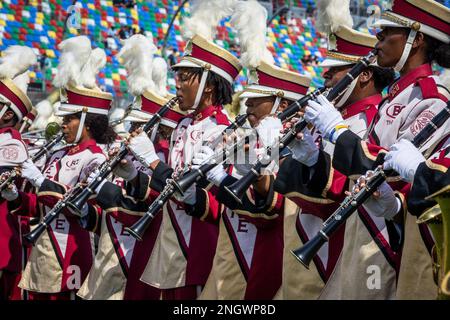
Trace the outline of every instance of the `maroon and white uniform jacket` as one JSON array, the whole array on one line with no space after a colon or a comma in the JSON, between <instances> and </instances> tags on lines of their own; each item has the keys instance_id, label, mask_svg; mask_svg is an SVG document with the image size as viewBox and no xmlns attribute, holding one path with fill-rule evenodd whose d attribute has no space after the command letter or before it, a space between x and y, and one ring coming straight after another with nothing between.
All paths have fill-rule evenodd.
<instances>
[{"instance_id":1,"label":"maroon and white uniform jacket","mask_svg":"<svg viewBox=\"0 0 450 320\"><path fill-rule=\"evenodd\" d=\"M199 219L219 226L219 236L212 269L201 295L199 299L219 299L223 300L234 299L245 300L266 299L273 299L281 286L283 245L283 197L273 190L273 176L270 176L269 192L266 196L258 195L251 186L242 200L243 204L238 204L227 192L224 188L242 177L233 166L231 173L221 184L219 188L202 189L197 186L197 200L194 206L187 210L190 215Z\"/></svg>"},{"instance_id":2,"label":"maroon and white uniform jacket","mask_svg":"<svg viewBox=\"0 0 450 320\"><path fill-rule=\"evenodd\" d=\"M85 281L77 294L84 299L105 300L139 300L160 299L160 290L144 283L140 279L154 246L160 227L162 216L158 214L144 235L143 241L138 241L124 230L135 223L146 211L149 205L157 195L153 191L148 194L137 194L119 178L115 178L112 183L106 182L97 196L96 203L102 208L101 217L91 216L91 220L101 220L100 236L97 253L90 271ZM155 150L162 161L166 162L168 153L168 142L164 140L155 144ZM149 185L151 171L138 161L133 161L137 170L144 173L138 178L146 180L139 183ZM93 222L87 225L95 225Z\"/></svg>"},{"instance_id":3,"label":"maroon and white uniform jacket","mask_svg":"<svg viewBox=\"0 0 450 320\"><path fill-rule=\"evenodd\" d=\"M388 95L380 105L378 113L369 130L368 143L349 131L344 132L337 140L333 160L333 167L345 175L355 178L374 168L378 163L377 158L378 154L402 138L412 140L429 121L444 108L450 94L440 83L438 78L432 75L431 67L427 63L413 70L395 82L389 89ZM376 289L368 291L365 279L361 279L361 290L368 293L367 298L380 293L389 288L381 298L416 299L434 298L437 291L432 279L431 262L425 241L431 237L425 225L418 226L413 216L404 212L405 223L403 232L404 240L400 239L391 222L387 222L381 218L377 218L362 208L358 213L378 248L391 268L385 263L381 269L381 290ZM448 133L450 124L446 122L425 144L421 149L427 158L437 149ZM408 186L395 177L388 180L393 188L398 191L398 197L403 201ZM359 270L356 274L365 274L369 265L380 265L381 259L369 261L364 270ZM369 256L364 252L360 252L360 245L353 248L354 257ZM354 278L342 279L340 283L355 283ZM337 298L342 296L330 294L326 296ZM344 263L345 273L350 276L348 269ZM396 244L403 242L403 249ZM351 260L344 259L345 264Z\"/></svg>"},{"instance_id":4,"label":"maroon and white uniform jacket","mask_svg":"<svg viewBox=\"0 0 450 320\"><path fill-rule=\"evenodd\" d=\"M7 201L0 197L0 273L4 270L13 273L19 273L22 269L22 263L21 246L22 248L20 218L10 214ZM26 146L22 140L19 132L12 128L0 129L0 173L11 171L15 166L19 166L22 162L26 160L28 156Z\"/></svg>"},{"instance_id":5,"label":"maroon and white uniform jacket","mask_svg":"<svg viewBox=\"0 0 450 320\"><path fill-rule=\"evenodd\" d=\"M341 252L343 246L344 228L342 228L325 244L314 258L309 270L305 269L292 255L290 251L303 245L321 229L323 223L337 208L341 200L345 197L344 193L349 187L349 182L347 178L335 170L330 164L330 160L324 162L324 159L331 159L334 149L334 145L326 141L322 141L324 148L320 150L318 163L310 168L289 157L282 162L275 186L275 190L284 194L287 198L295 203L285 202L290 209L285 212L285 250L283 276L282 297L286 299L317 299L333 271ZM341 111L345 124L349 125L349 129L361 138L365 135L368 127L377 112L377 106L381 100L381 95L374 95L361 100L346 107ZM321 136L315 133L316 140L320 141Z\"/></svg>"},{"instance_id":6,"label":"maroon and white uniform jacket","mask_svg":"<svg viewBox=\"0 0 450 320\"><path fill-rule=\"evenodd\" d=\"M161 289L171 289L192 286L204 285L210 272L217 242L218 230L217 226L196 219L186 214L185 205L172 198L164 205L161 225L154 248L141 278L146 283ZM203 144L211 145L228 125L228 119L222 112L222 106L209 106L194 117L188 116L182 119L172 134L168 165L162 162L155 168L150 181L150 185L141 184L139 193L148 194L151 190L160 192L166 184L166 179L171 177L174 170L184 170L189 164L193 156Z\"/></svg>"},{"instance_id":7,"label":"maroon and white uniform jacket","mask_svg":"<svg viewBox=\"0 0 450 320\"><path fill-rule=\"evenodd\" d=\"M83 229L77 218L65 212L51 223L33 248L19 286L26 290L42 293L55 293L67 291L75 291L79 289L87 274L92 264L94 253L94 234ZM87 176L100 164L107 159L100 148L92 139L75 146L66 148L56 152L51 156L43 173L46 178L36 194L20 192L20 205L14 209L14 214L32 216L44 216L67 191ZM92 207L92 210L99 210L99 207Z\"/></svg>"}]
</instances>

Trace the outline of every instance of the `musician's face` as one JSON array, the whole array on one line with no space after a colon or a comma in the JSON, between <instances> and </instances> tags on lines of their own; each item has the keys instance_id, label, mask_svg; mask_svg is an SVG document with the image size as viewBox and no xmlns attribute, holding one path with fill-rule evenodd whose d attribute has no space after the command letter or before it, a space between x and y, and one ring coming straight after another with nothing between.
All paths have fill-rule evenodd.
<instances>
[{"instance_id":1,"label":"musician's face","mask_svg":"<svg viewBox=\"0 0 450 320\"><path fill-rule=\"evenodd\" d=\"M198 90L199 86L200 77L193 75L189 70L189 68L181 68L177 70L175 79L176 81L176 96L177 96L180 109L184 111L191 109L195 102L196 95Z\"/></svg>"},{"instance_id":2,"label":"musician's face","mask_svg":"<svg viewBox=\"0 0 450 320\"><path fill-rule=\"evenodd\" d=\"M324 86L327 88L331 88L337 84L348 72L351 69L352 65L344 65L346 66L341 66L331 67L326 70L323 75L324 81L325 79Z\"/></svg>"},{"instance_id":3,"label":"musician's face","mask_svg":"<svg viewBox=\"0 0 450 320\"><path fill-rule=\"evenodd\" d=\"M263 118L270 114L275 101L275 96L267 96L269 97L249 98L247 99L245 105L246 103L247 108L246 112L248 116L248 121L252 127L256 127Z\"/></svg>"},{"instance_id":4,"label":"musician's face","mask_svg":"<svg viewBox=\"0 0 450 320\"><path fill-rule=\"evenodd\" d=\"M80 119L75 115L67 115L63 117L62 130L64 134L65 141L70 144L70 143L74 143L80 122ZM87 135L86 131L86 127L84 127L83 130L82 136Z\"/></svg>"},{"instance_id":5,"label":"musician's face","mask_svg":"<svg viewBox=\"0 0 450 320\"><path fill-rule=\"evenodd\" d=\"M404 28L390 27L386 27L376 34L378 41L375 47L378 49L377 58L377 62L379 66L384 67L394 67L400 59L408 36L409 29Z\"/></svg>"}]
</instances>

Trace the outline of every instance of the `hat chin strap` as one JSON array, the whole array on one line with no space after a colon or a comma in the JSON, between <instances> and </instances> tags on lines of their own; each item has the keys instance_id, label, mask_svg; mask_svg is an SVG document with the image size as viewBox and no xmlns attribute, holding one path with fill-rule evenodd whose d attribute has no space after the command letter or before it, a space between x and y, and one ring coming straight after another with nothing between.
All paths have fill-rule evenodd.
<instances>
[{"instance_id":1,"label":"hat chin strap","mask_svg":"<svg viewBox=\"0 0 450 320\"><path fill-rule=\"evenodd\" d=\"M82 112L78 128L76 136L74 143L75 144L77 144L79 141L81 137L81 136L84 126L86 115L87 113L84 111L82 111Z\"/></svg>"},{"instance_id":2,"label":"hat chin strap","mask_svg":"<svg viewBox=\"0 0 450 320\"><path fill-rule=\"evenodd\" d=\"M197 92L194 104L191 108L195 110L197 108L200 102L205 87L208 74L209 70L208 69L204 69L202 74L199 86Z\"/></svg>"},{"instance_id":3,"label":"hat chin strap","mask_svg":"<svg viewBox=\"0 0 450 320\"><path fill-rule=\"evenodd\" d=\"M19 130L19 133L23 133L24 130L26 125L27 125L27 122L25 121L23 121Z\"/></svg>"},{"instance_id":4,"label":"hat chin strap","mask_svg":"<svg viewBox=\"0 0 450 320\"><path fill-rule=\"evenodd\" d=\"M152 130L150 136L150 140L153 142L155 142L155 139L158 131L159 125L159 123L157 123Z\"/></svg>"},{"instance_id":5,"label":"hat chin strap","mask_svg":"<svg viewBox=\"0 0 450 320\"><path fill-rule=\"evenodd\" d=\"M336 108L339 109L345 104L353 92L358 80L359 76L353 80L349 86L345 91L343 95L335 105Z\"/></svg>"},{"instance_id":6,"label":"hat chin strap","mask_svg":"<svg viewBox=\"0 0 450 320\"><path fill-rule=\"evenodd\" d=\"M411 29L406 43L401 57L393 69L398 72L403 68L405 63L409 56L412 46L414 40L417 33L418 32L412 29Z\"/></svg>"},{"instance_id":7,"label":"hat chin strap","mask_svg":"<svg viewBox=\"0 0 450 320\"><path fill-rule=\"evenodd\" d=\"M281 97L277 96L273 106L271 110L271 113L269 114L275 114L275 113L277 110L281 101Z\"/></svg>"},{"instance_id":8,"label":"hat chin strap","mask_svg":"<svg viewBox=\"0 0 450 320\"><path fill-rule=\"evenodd\" d=\"M8 106L6 105L4 105L2 109L1 111L0 109L0 119L1 119L8 109Z\"/></svg>"}]
</instances>

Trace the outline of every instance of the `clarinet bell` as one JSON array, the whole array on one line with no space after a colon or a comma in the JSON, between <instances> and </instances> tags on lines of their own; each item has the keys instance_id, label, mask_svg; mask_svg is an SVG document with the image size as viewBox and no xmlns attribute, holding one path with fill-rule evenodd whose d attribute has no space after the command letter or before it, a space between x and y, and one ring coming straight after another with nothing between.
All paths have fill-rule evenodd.
<instances>
[{"instance_id":1,"label":"clarinet bell","mask_svg":"<svg viewBox=\"0 0 450 320\"><path fill-rule=\"evenodd\" d=\"M242 200L240 200L244 197L246 190L250 188L250 187L256 180L259 176L258 172L252 168L248 173L243 176L243 177L232 184L224 187L227 192L240 204L242 204Z\"/></svg>"},{"instance_id":2,"label":"clarinet bell","mask_svg":"<svg viewBox=\"0 0 450 320\"><path fill-rule=\"evenodd\" d=\"M291 251L293 255L305 268L309 269L309 266L314 257L326 241L324 238L319 235L316 235L304 244L303 246Z\"/></svg>"},{"instance_id":3,"label":"clarinet bell","mask_svg":"<svg viewBox=\"0 0 450 320\"><path fill-rule=\"evenodd\" d=\"M39 238L46 229L46 225L41 223L35 228L32 231L25 235L23 237L24 242L25 242L34 246Z\"/></svg>"}]
</instances>

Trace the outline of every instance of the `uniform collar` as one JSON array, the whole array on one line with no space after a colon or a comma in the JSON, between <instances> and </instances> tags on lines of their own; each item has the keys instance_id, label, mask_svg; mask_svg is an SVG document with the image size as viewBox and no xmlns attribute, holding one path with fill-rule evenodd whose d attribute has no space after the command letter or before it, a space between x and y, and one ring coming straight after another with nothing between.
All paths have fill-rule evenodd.
<instances>
[{"instance_id":1,"label":"uniform collar","mask_svg":"<svg viewBox=\"0 0 450 320\"><path fill-rule=\"evenodd\" d=\"M349 118L360 113L365 112L374 107L376 112L376 106L381 102L382 98L381 94L377 94L365 98L358 101L344 108L341 112L342 115L344 120Z\"/></svg>"},{"instance_id":2,"label":"uniform collar","mask_svg":"<svg viewBox=\"0 0 450 320\"><path fill-rule=\"evenodd\" d=\"M188 117L192 118L194 122L198 122L201 121L206 118L211 116L215 116L220 112L221 112L222 107L220 106L214 106L212 105L207 107L198 113L194 115L195 114L189 114Z\"/></svg>"},{"instance_id":3,"label":"uniform collar","mask_svg":"<svg viewBox=\"0 0 450 320\"><path fill-rule=\"evenodd\" d=\"M402 77L399 78L395 83L390 86L388 94L390 100L394 99L396 96L406 88L417 81L420 77L421 78L427 77L433 75L432 69L430 64L424 64L414 69Z\"/></svg>"},{"instance_id":4,"label":"uniform collar","mask_svg":"<svg viewBox=\"0 0 450 320\"><path fill-rule=\"evenodd\" d=\"M71 155L82 152L83 151L97 145L96 141L94 139L90 139L88 140L70 148L68 152L68 155Z\"/></svg>"}]
</instances>

